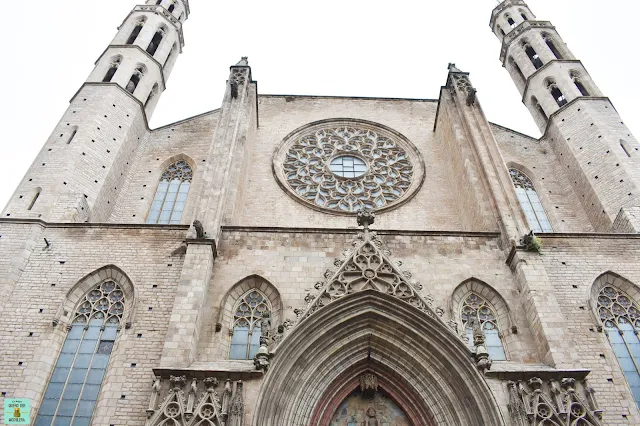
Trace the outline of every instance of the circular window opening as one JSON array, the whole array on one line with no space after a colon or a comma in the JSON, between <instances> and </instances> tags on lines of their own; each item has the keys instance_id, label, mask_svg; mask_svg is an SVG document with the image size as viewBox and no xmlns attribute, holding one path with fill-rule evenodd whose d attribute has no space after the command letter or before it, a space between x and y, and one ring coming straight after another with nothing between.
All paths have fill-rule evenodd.
<instances>
[{"instance_id":1,"label":"circular window opening","mask_svg":"<svg viewBox=\"0 0 640 426\"><path fill-rule=\"evenodd\" d=\"M332 173L344 178L356 178L364 175L367 171L367 165L363 160L357 157L349 155L342 155L333 159L330 164L330 169Z\"/></svg>"}]
</instances>

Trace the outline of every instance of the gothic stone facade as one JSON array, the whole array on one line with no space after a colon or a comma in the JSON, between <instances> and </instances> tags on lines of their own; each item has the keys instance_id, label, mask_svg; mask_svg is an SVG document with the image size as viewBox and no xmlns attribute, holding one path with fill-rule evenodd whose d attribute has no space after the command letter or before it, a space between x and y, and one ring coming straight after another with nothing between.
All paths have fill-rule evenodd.
<instances>
[{"instance_id":1,"label":"gothic stone facade","mask_svg":"<svg viewBox=\"0 0 640 426\"><path fill-rule=\"evenodd\" d=\"M506 0L493 9L490 26L502 43L501 58L545 136L537 140L487 121L469 75L452 65L438 100L259 95L246 58L232 66L221 108L153 131L146 125L184 42L182 28L190 13L187 0L148 0L128 16L6 206L0 220L0 398L30 398L35 425L155 426L160 425L272 426L341 425L640 425L639 397L640 263L640 146L550 23L536 20L524 1Z\"/></svg>"}]
</instances>

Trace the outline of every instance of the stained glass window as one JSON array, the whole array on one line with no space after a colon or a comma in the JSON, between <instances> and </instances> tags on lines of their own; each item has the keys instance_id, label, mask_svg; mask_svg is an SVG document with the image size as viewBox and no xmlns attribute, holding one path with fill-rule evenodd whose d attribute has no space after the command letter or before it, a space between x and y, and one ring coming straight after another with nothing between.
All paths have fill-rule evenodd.
<instances>
[{"instance_id":1,"label":"stained glass window","mask_svg":"<svg viewBox=\"0 0 640 426\"><path fill-rule=\"evenodd\" d=\"M607 285L600 292L597 302L597 310L614 352L622 369L636 402L640 407L640 341L638 337L640 330L640 310L628 295L613 287Z\"/></svg>"},{"instance_id":2,"label":"stained glass window","mask_svg":"<svg viewBox=\"0 0 640 426\"><path fill-rule=\"evenodd\" d=\"M510 174L515 187L517 196L530 228L536 233L553 232L553 230L540 200L531 180L523 173L516 169L510 169Z\"/></svg>"},{"instance_id":3,"label":"stained glass window","mask_svg":"<svg viewBox=\"0 0 640 426\"><path fill-rule=\"evenodd\" d=\"M474 321L478 321L484 334L485 340L485 345L491 359L497 361L506 360L506 355L503 346L497 322L497 318L491 305L483 298L476 293L472 293L463 301L461 312L461 316L463 328L468 339L468 344L471 350L474 348L473 335L473 325Z\"/></svg>"},{"instance_id":4,"label":"stained glass window","mask_svg":"<svg viewBox=\"0 0 640 426\"><path fill-rule=\"evenodd\" d=\"M242 297L236 305L233 326L233 333L231 341L230 359L242 360L251 359L255 356L260 346L262 320L268 312L269 316L271 311L269 300L258 290L251 290Z\"/></svg>"},{"instance_id":5,"label":"stained glass window","mask_svg":"<svg viewBox=\"0 0 640 426\"><path fill-rule=\"evenodd\" d=\"M192 167L185 161L178 161L167 168L164 172L160 180L147 220L147 224L180 224L181 217L184 210L192 178Z\"/></svg>"},{"instance_id":6,"label":"stained glass window","mask_svg":"<svg viewBox=\"0 0 640 426\"><path fill-rule=\"evenodd\" d=\"M341 177L348 178L355 178L364 175L367 171L366 163L360 158L348 155L343 155L335 158L331 161L330 168L333 173Z\"/></svg>"},{"instance_id":7,"label":"stained glass window","mask_svg":"<svg viewBox=\"0 0 640 426\"><path fill-rule=\"evenodd\" d=\"M106 281L94 287L84 298L77 309L69 331L50 380L35 422L35 426L89 426L101 385L124 311L124 293L121 287L113 281Z\"/></svg>"}]
</instances>

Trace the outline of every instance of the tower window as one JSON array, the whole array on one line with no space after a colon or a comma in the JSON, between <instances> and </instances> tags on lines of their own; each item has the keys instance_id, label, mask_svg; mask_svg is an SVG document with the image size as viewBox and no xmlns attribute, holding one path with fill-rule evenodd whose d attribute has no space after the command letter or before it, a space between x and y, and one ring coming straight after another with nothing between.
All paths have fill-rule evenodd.
<instances>
[{"instance_id":1,"label":"tower window","mask_svg":"<svg viewBox=\"0 0 640 426\"><path fill-rule=\"evenodd\" d=\"M549 89L554 99L557 103L559 107L562 107L567 104L567 101L561 90L554 84L553 84L549 86Z\"/></svg>"},{"instance_id":2,"label":"tower window","mask_svg":"<svg viewBox=\"0 0 640 426\"><path fill-rule=\"evenodd\" d=\"M531 45L527 44L523 46L527 55L536 69L540 68L544 65L539 56L536 52Z\"/></svg>"},{"instance_id":3,"label":"tower window","mask_svg":"<svg viewBox=\"0 0 640 426\"><path fill-rule=\"evenodd\" d=\"M33 196L31 201L27 209L28 211L32 210L32 209L37 201L41 193L41 189L39 187L36 191L35 195Z\"/></svg>"},{"instance_id":4,"label":"tower window","mask_svg":"<svg viewBox=\"0 0 640 426\"><path fill-rule=\"evenodd\" d=\"M506 35L503 29L501 28L499 28L501 35L504 36Z\"/></svg>"},{"instance_id":5,"label":"tower window","mask_svg":"<svg viewBox=\"0 0 640 426\"><path fill-rule=\"evenodd\" d=\"M516 24L514 20L507 14L505 17L507 21L511 28L515 28L516 26Z\"/></svg>"},{"instance_id":6,"label":"tower window","mask_svg":"<svg viewBox=\"0 0 640 426\"><path fill-rule=\"evenodd\" d=\"M230 359L241 360L252 359L257 352L260 346L260 338L262 334L262 319L270 317L271 311L270 304L268 298L258 290L254 289L244 295L238 302L234 310L233 334L231 340Z\"/></svg>"},{"instance_id":7,"label":"tower window","mask_svg":"<svg viewBox=\"0 0 640 426\"><path fill-rule=\"evenodd\" d=\"M111 82L122 60L122 56L117 56L113 58L112 58L110 66L102 81L105 82Z\"/></svg>"},{"instance_id":8,"label":"tower window","mask_svg":"<svg viewBox=\"0 0 640 426\"><path fill-rule=\"evenodd\" d=\"M192 168L187 162L182 160L174 163L167 167L162 175L146 222L149 224L180 224L181 217L184 210L192 179Z\"/></svg>"},{"instance_id":9,"label":"tower window","mask_svg":"<svg viewBox=\"0 0 640 426\"><path fill-rule=\"evenodd\" d=\"M141 31L145 23L146 20L143 16L136 24L136 25L132 31L132 32L127 40L126 44L129 45L133 44L137 38Z\"/></svg>"},{"instance_id":10,"label":"tower window","mask_svg":"<svg viewBox=\"0 0 640 426\"><path fill-rule=\"evenodd\" d=\"M133 94L135 91L140 81L144 74L144 70L143 66L139 65L135 70L130 79L126 87L126 89L129 93Z\"/></svg>"},{"instance_id":11,"label":"tower window","mask_svg":"<svg viewBox=\"0 0 640 426\"><path fill-rule=\"evenodd\" d=\"M157 0L156 5L160 5L161 4L163 0Z\"/></svg>"},{"instance_id":12,"label":"tower window","mask_svg":"<svg viewBox=\"0 0 640 426\"><path fill-rule=\"evenodd\" d=\"M516 192L517 196L526 218L529 226L533 231L538 233L553 232L553 230L540 200L531 180L523 173L515 168L509 170Z\"/></svg>"},{"instance_id":13,"label":"tower window","mask_svg":"<svg viewBox=\"0 0 640 426\"><path fill-rule=\"evenodd\" d=\"M631 157L632 155L633 150L629 143L625 140L624 139L620 139L620 145L623 150L628 157Z\"/></svg>"},{"instance_id":14,"label":"tower window","mask_svg":"<svg viewBox=\"0 0 640 426\"><path fill-rule=\"evenodd\" d=\"M173 3L169 6L168 10L171 14L174 11L176 6L175 7L175 3Z\"/></svg>"},{"instance_id":15,"label":"tower window","mask_svg":"<svg viewBox=\"0 0 640 426\"><path fill-rule=\"evenodd\" d=\"M547 119L548 121L548 117L544 110L535 97L534 96L531 100L532 104L535 108L538 113L546 123Z\"/></svg>"},{"instance_id":16,"label":"tower window","mask_svg":"<svg viewBox=\"0 0 640 426\"><path fill-rule=\"evenodd\" d=\"M547 36L547 37L544 38L545 42L553 54L557 59L563 59L563 56L559 51L556 46L554 42L551 38Z\"/></svg>"},{"instance_id":17,"label":"tower window","mask_svg":"<svg viewBox=\"0 0 640 426\"><path fill-rule=\"evenodd\" d=\"M153 87L149 94L149 95L145 103L145 107L149 105L150 101L157 95L158 89L158 85L156 82Z\"/></svg>"},{"instance_id":18,"label":"tower window","mask_svg":"<svg viewBox=\"0 0 640 426\"><path fill-rule=\"evenodd\" d=\"M513 57L509 57L509 62L514 70L515 70L517 75L520 79L522 83L526 82L526 79L521 69L515 61Z\"/></svg>"},{"instance_id":19,"label":"tower window","mask_svg":"<svg viewBox=\"0 0 640 426\"><path fill-rule=\"evenodd\" d=\"M165 61L164 66L166 66L168 65L170 60L175 54L177 50L177 43L174 43L174 44Z\"/></svg>"},{"instance_id":20,"label":"tower window","mask_svg":"<svg viewBox=\"0 0 640 426\"><path fill-rule=\"evenodd\" d=\"M524 21L527 21L528 20L527 16L523 13L521 13L521 17L522 17Z\"/></svg>"},{"instance_id":21,"label":"tower window","mask_svg":"<svg viewBox=\"0 0 640 426\"><path fill-rule=\"evenodd\" d=\"M154 56L159 46L162 41L164 36L164 32L163 29L158 29L155 34L147 48L147 52L152 56Z\"/></svg>"},{"instance_id":22,"label":"tower window","mask_svg":"<svg viewBox=\"0 0 640 426\"><path fill-rule=\"evenodd\" d=\"M590 96L589 92L586 88L582 82L581 77L579 73L575 71L570 72L570 76L579 92L580 92L582 96Z\"/></svg>"},{"instance_id":23,"label":"tower window","mask_svg":"<svg viewBox=\"0 0 640 426\"><path fill-rule=\"evenodd\" d=\"M463 301L461 309L461 316L463 328L468 339L468 344L470 349L474 348L473 330L474 324L478 323L485 337L485 345L490 358L495 361L506 360L506 356L500 334L497 322L497 317L493 308L486 300L476 293L472 293Z\"/></svg>"}]
</instances>

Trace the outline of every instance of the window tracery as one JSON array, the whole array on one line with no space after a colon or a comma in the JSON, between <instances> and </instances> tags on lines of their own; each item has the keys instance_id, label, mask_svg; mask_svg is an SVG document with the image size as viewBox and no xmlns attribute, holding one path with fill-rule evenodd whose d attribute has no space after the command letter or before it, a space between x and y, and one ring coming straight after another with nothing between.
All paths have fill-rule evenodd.
<instances>
[{"instance_id":1,"label":"window tracery","mask_svg":"<svg viewBox=\"0 0 640 426\"><path fill-rule=\"evenodd\" d=\"M259 348L263 322L268 322L271 314L271 308L269 300L263 293L256 289L252 289L243 296L236 304L234 311L230 352L230 359L237 359L242 360L249 359L253 359Z\"/></svg>"},{"instance_id":2,"label":"window tracery","mask_svg":"<svg viewBox=\"0 0 640 426\"><path fill-rule=\"evenodd\" d=\"M147 224L179 224L186 202L192 179L192 168L186 161L182 160L172 164L166 169L161 177L147 220Z\"/></svg>"},{"instance_id":3,"label":"window tracery","mask_svg":"<svg viewBox=\"0 0 640 426\"><path fill-rule=\"evenodd\" d=\"M281 149L283 153L273 162L285 187L305 203L314 207L335 212L351 214L367 209L378 210L394 205L414 190L414 183L422 174L422 169L411 159L410 150L393 135L382 130L378 131L355 123L344 123L347 125L334 125L314 126L285 143Z\"/></svg>"},{"instance_id":4,"label":"window tracery","mask_svg":"<svg viewBox=\"0 0 640 426\"><path fill-rule=\"evenodd\" d=\"M597 304L597 312L618 361L636 402L640 407L640 340L638 336L640 332L640 310L635 302L625 293L607 283L598 295Z\"/></svg>"},{"instance_id":5,"label":"window tracery","mask_svg":"<svg viewBox=\"0 0 640 426\"><path fill-rule=\"evenodd\" d=\"M470 349L474 349L473 329L473 325L477 322L482 330L485 338L485 345L491 359L495 361L506 360L506 356L502 342L497 322L497 317L493 308L484 298L475 293L471 293L463 301L460 314L464 331L468 339L468 345Z\"/></svg>"},{"instance_id":6,"label":"window tracery","mask_svg":"<svg viewBox=\"0 0 640 426\"><path fill-rule=\"evenodd\" d=\"M546 232L553 232L553 230L537 193L530 178L518 169L510 169L510 174L514 185L518 199L523 210L528 223L532 230L539 233Z\"/></svg>"},{"instance_id":7,"label":"window tracery","mask_svg":"<svg viewBox=\"0 0 640 426\"><path fill-rule=\"evenodd\" d=\"M122 287L113 280L108 280L95 286L85 295L74 314L71 326L50 380L35 422L35 426L46 426L54 424L71 424L81 426L89 426L94 408L125 309L125 296Z\"/></svg>"}]
</instances>

